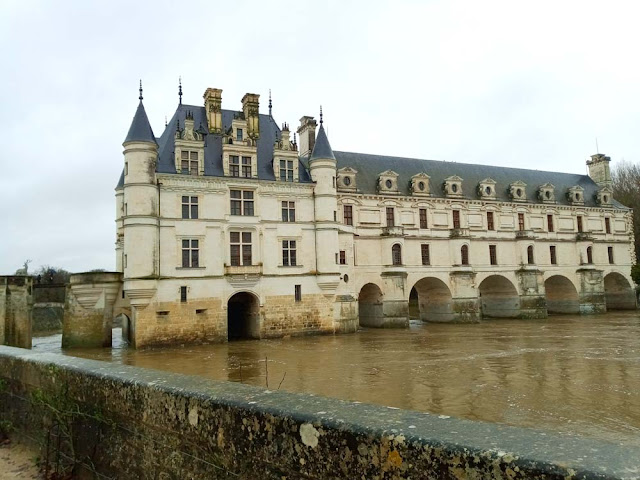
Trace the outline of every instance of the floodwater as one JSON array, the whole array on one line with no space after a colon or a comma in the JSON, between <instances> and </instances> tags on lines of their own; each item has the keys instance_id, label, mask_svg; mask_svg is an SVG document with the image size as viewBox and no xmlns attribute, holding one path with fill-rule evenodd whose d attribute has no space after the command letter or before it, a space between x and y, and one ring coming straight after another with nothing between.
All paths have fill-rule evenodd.
<instances>
[{"instance_id":1,"label":"floodwater","mask_svg":"<svg viewBox=\"0 0 640 480\"><path fill-rule=\"evenodd\" d=\"M640 314L636 312L615 312L596 316L556 316L543 320L491 320L476 324L422 324L414 321L408 330L365 329L354 334L302 337L260 341L250 340L222 344L142 350L129 349L119 341L120 330L114 330L115 348L108 350L67 350L65 354L217 379L241 382L258 386L320 395L490 422L529 427L571 435L595 437L621 444L640 446ZM34 339L34 351L60 352L60 335Z\"/></svg>"}]
</instances>

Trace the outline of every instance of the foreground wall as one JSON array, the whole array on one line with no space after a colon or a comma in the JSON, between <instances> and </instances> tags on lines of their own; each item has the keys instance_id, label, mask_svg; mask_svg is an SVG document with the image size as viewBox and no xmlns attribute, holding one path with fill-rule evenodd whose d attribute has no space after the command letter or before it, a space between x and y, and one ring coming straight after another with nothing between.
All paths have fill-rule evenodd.
<instances>
[{"instance_id":1,"label":"foreground wall","mask_svg":"<svg viewBox=\"0 0 640 480\"><path fill-rule=\"evenodd\" d=\"M335 478L410 479L517 479L524 478L551 479L631 478L640 470L640 449L601 442L564 437L517 428L446 418L419 413L298 394L266 390L235 383L222 382L52 354L38 354L10 347L0 347L1 420L11 422L21 433L39 440L43 446L42 458L65 459L76 477L89 470L114 478L169 479L188 478L331 479Z\"/></svg>"}]
</instances>

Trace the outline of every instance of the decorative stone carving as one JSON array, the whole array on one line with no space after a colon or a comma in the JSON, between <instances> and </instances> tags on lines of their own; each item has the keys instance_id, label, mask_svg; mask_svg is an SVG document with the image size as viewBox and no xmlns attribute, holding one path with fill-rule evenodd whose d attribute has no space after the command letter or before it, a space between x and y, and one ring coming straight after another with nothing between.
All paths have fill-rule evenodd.
<instances>
[{"instance_id":1,"label":"decorative stone carving","mask_svg":"<svg viewBox=\"0 0 640 480\"><path fill-rule=\"evenodd\" d=\"M596 201L599 205L604 207L608 207L612 206L612 199L613 190L606 186L598 190L596 194Z\"/></svg>"},{"instance_id":2,"label":"decorative stone carving","mask_svg":"<svg viewBox=\"0 0 640 480\"><path fill-rule=\"evenodd\" d=\"M478 194L481 198L489 200L496 200L496 181L490 178L483 179L478 185Z\"/></svg>"},{"instance_id":3,"label":"decorative stone carving","mask_svg":"<svg viewBox=\"0 0 640 480\"><path fill-rule=\"evenodd\" d=\"M555 186L550 183L545 183L539 187L538 192L538 196L540 200L544 203L548 203L552 204L556 203L555 198Z\"/></svg>"},{"instance_id":4,"label":"decorative stone carving","mask_svg":"<svg viewBox=\"0 0 640 480\"><path fill-rule=\"evenodd\" d=\"M357 187L356 178L357 170L347 166L342 168L338 170L338 181L337 186L339 191L356 191Z\"/></svg>"},{"instance_id":5,"label":"decorative stone carving","mask_svg":"<svg viewBox=\"0 0 640 480\"><path fill-rule=\"evenodd\" d=\"M457 175L453 175L445 179L443 186L444 193L448 197L459 198L463 196L462 185L463 179Z\"/></svg>"},{"instance_id":6,"label":"decorative stone carving","mask_svg":"<svg viewBox=\"0 0 640 480\"><path fill-rule=\"evenodd\" d=\"M573 186L568 189L567 194L567 198L569 202L573 205L584 205L584 188L577 186Z\"/></svg>"},{"instance_id":7,"label":"decorative stone carving","mask_svg":"<svg viewBox=\"0 0 640 480\"><path fill-rule=\"evenodd\" d=\"M411 180L411 188L413 195L418 196L431 196L430 187L430 176L425 173L420 173L413 176Z\"/></svg>"},{"instance_id":8,"label":"decorative stone carving","mask_svg":"<svg viewBox=\"0 0 640 480\"><path fill-rule=\"evenodd\" d=\"M526 190L526 186L527 186L524 182L520 181L515 182L511 183L509 189L509 193L513 201L520 202L525 202L527 199Z\"/></svg>"},{"instance_id":9,"label":"decorative stone carving","mask_svg":"<svg viewBox=\"0 0 640 480\"><path fill-rule=\"evenodd\" d=\"M391 170L387 170L387 171L380 173L378 181L378 191L382 193L392 194L394 193L398 193L398 184L397 180L398 178L398 174Z\"/></svg>"}]
</instances>

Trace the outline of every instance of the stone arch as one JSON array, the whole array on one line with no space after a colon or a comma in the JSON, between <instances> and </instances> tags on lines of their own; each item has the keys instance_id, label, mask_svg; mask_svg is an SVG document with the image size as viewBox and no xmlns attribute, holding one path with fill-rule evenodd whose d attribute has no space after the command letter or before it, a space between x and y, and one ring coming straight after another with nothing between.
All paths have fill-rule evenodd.
<instances>
[{"instance_id":1,"label":"stone arch","mask_svg":"<svg viewBox=\"0 0 640 480\"><path fill-rule=\"evenodd\" d=\"M416 282L410 293L410 307L413 300L417 306L417 312L419 317L422 321L437 322L443 322L452 321L454 318L452 307L452 295L450 290L446 283L439 279L434 277L425 277ZM414 312L416 311L414 306Z\"/></svg>"},{"instance_id":2,"label":"stone arch","mask_svg":"<svg viewBox=\"0 0 640 480\"><path fill-rule=\"evenodd\" d=\"M617 272L611 272L604 277L605 301L607 310L631 310L637 308L636 302L635 291L629 281L621 274Z\"/></svg>"},{"instance_id":3,"label":"stone arch","mask_svg":"<svg viewBox=\"0 0 640 480\"><path fill-rule=\"evenodd\" d=\"M360 326L373 327L379 327L384 323L383 306L383 293L379 286L373 283L366 283L361 289L358 298L359 320Z\"/></svg>"},{"instance_id":4,"label":"stone arch","mask_svg":"<svg viewBox=\"0 0 640 480\"><path fill-rule=\"evenodd\" d=\"M253 293L243 291L236 293L229 298L227 304L227 337L229 341L243 339L260 339L260 311L259 298Z\"/></svg>"},{"instance_id":5,"label":"stone arch","mask_svg":"<svg viewBox=\"0 0 640 480\"><path fill-rule=\"evenodd\" d=\"M513 283L505 277L501 275L490 275L481 282L478 288L480 297L481 311L483 316L498 318L518 318L520 315L520 298L517 290Z\"/></svg>"},{"instance_id":6,"label":"stone arch","mask_svg":"<svg viewBox=\"0 0 640 480\"><path fill-rule=\"evenodd\" d=\"M580 313L580 304L578 292L573 283L567 277L560 275L553 275L545 280L545 285L547 309L550 314L573 314Z\"/></svg>"}]
</instances>

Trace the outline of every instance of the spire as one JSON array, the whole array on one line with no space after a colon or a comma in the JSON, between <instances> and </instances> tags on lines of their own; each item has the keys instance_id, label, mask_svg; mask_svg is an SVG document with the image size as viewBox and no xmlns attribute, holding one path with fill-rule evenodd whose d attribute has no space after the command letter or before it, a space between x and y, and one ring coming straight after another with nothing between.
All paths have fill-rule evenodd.
<instances>
[{"instance_id":1,"label":"spire","mask_svg":"<svg viewBox=\"0 0 640 480\"><path fill-rule=\"evenodd\" d=\"M320 111L320 126L311 155L310 160L311 161L318 159L329 159L336 160L323 126L323 122L322 109Z\"/></svg>"},{"instance_id":2,"label":"spire","mask_svg":"<svg viewBox=\"0 0 640 480\"><path fill-rule=\"evenodd\" d=\"M179 93L178 91L179 97L179 105L182 105L182 98L183 92L182 92L181 75L179 78Z\"/></svg>"},{"instance_id":3,"label":"spire","mask_svg":"<svg viewBox=\"0 0 640 480\"><path fill-rule=\"evenodd\" d=\"M269 110L269 115L271 118L272 114L272 104L271 89L269 89L269 102L268 106Z\"/></svg>"},{"instance_id":4,"label":"spire","mask_svg":"<svg viewBox=\"0 0 640 480\"><path fill-rule=\"evenodd\" d=\"M142 102L143 98L141 81L140 80L139 97L140 102L137 109L127 135L123 143L132 142L147 142L157 144L154 134L151 127L145 110Z\"/></svg>"}]
</instances>

